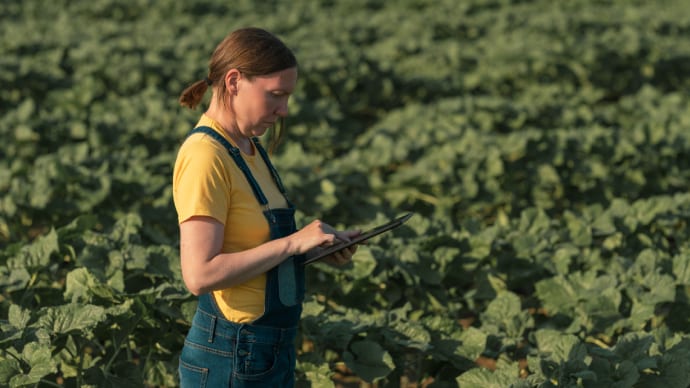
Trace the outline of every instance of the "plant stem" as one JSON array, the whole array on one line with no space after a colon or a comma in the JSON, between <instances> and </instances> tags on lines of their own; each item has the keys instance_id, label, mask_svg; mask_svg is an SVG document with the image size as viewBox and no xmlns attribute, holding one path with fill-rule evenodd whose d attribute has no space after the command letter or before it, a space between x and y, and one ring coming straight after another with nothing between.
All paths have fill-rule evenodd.
<instances>
[{"instance_id":1,"label":"plant stem","mask_svg":"<svg viewBox=\"0 0 690 388\"><path fill-rule=\"evenodd\" d=\"M143 318L140 318L135 322L130 327L123 335L121 341L117 341L113 334L113 340L114 352L108 361L105 367L104 371L110 372L110 368L121 350L122 346L127 340L129 336L133 331L134 329ZM128 350L129 352L129 347Z\"/></svg>"},{"instance_id":2,"label":"plant stem","mask_svg":"<svg viewBox=\"0 0 690 388\"><path fill-rule=\"evenodd\" d=\"M104 370L107 372L110 372L110 369L112 365L120 351L121 350L122 342L117 343L119 342L113 337L113 342L114 352L113 354L108 361L106 365ZM127 335L125 335L126 339Z\"/></svg>"},{"instance_id":3,"label":"plant stem","mask_svg":"<svg viewBox=\"0 0 690 388\"><path fill-rule=\"evenodd\" d=\"M9 351L5 350L3 352L4 355L8 355L10 356L17 361L21 363L22 360L20 356Z\"/></svg>"},{"instance_id":4,"label":"plant stem","mask_svg":"<svg viewBox=\"0 0 690 388\"><path fill-rule=\"evenodd\" d=\"M77 388L81 388L82 383L82 379L83 367L84 357L82 353L81 342L78 337L73 338L75 341L76 351L78 359L77 371L76 382L76 386Z\"/></svg>"}]
</instances>

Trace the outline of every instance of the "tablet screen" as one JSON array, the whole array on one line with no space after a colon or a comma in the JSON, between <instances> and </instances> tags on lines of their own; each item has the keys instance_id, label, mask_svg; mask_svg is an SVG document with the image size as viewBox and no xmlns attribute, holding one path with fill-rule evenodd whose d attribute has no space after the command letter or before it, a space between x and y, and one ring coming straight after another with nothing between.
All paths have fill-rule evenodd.
<instances>
[{"instance_id":1,"label":"tablet screen","mask_svg":"<svg viewBox=\"0 0 690 388\"><path fill-rule=\"evenodd\" d=\"M366 231L354 237L348 242L340 243L324 249L317 255L308 259L303 262L304 265L317 261L333 253L348 247L365 241L371 238L401 225L409 219L414 213L408 213L403 216L394 219L386 223Z\"/></svg>"}]
</instances>

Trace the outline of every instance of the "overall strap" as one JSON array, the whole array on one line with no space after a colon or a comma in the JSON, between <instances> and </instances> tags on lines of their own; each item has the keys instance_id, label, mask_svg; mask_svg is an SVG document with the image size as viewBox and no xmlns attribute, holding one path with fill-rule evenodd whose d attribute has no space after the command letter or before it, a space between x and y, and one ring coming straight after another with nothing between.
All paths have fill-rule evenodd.
<instances>
[{"instance_id":1,"label":"overall strap","mask_svg":"<svg viewBox=\"0 0 690 388\"><path fill-rule=\"evenodd\" d=\"M189 136L196 133L203 133L209 135L225 147L237 165L244 174L261 206L268 208L268 201L260 187L254 178L247 164L241 156L241 151L236 147L235 147L221 135L211 128L206 126L201 126L193 129L188 135ZM281 185L277 181L276 183L280 189Z\"/></svg>"},{"instance_id":2,"label":"overall strap","mask_svg":"<svg viewBox=\"0 0 690 388\"><path fill-rule=\"evenodd\" d=\"M268 168L279 190L286 200L289 207L293 207L293 206L289 199L285 188L280 177L275 168L271 162L265 150L261 144L259 138L253 136L252 140L255 146Z\"/></svg>"}]
</instances>

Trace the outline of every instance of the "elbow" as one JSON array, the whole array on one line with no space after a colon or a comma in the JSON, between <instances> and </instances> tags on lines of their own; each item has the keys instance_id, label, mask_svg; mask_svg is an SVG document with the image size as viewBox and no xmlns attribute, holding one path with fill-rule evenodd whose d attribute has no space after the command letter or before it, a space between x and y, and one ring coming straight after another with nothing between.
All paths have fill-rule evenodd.
<instances>
[{"instance_id":1,"label":"elbow","mask_svg":"<svg viewBox=\"0 0 690 388\"><path fill-rule=\"evenodd\" d=\"M188 283L185 283L187 288L189 292L195 296L199 296L209 292L209 291L211 291L206 288L198 286L193 286Z\"/></svg>"},{"instance_id":2,"label":"elbow","mask_svg":"<svg viewBox=\"0 0 690 388\"><path fill-rule=\"evenodd\" d=\"M183 277L185 285L189 292L196 296L199 296L203 294L207 293L211 291L208 286L209 285L204 284L198 276L192 276L188 275Z\"/></svg>"},{"instance_id":3,"label":"elbow","mask_svg":"<svg viewBox=\"0 0 690 388\"><path fill-rule=\"evenodd\" d=\"M195 296L199 296L205 294L204 289L196 287L192 287L187 284L187 288L189 292Z\"/></svg>"}]
</instances>

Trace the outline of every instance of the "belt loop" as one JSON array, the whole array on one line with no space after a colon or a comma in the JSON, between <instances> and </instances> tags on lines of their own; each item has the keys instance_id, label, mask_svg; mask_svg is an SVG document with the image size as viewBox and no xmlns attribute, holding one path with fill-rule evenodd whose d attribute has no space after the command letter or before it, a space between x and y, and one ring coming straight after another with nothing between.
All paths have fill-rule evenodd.
<instances>
[{"instance_id":1,"label":"belt loop","mask_svg":"<svg viewBox=\"0 0 690 388\"><path fill-rule=\"evenodd\" d=\"M235 334L236 335L235 339L237 345L238 344L242 341L241 340L243 333L242 333L244 330L245 324L241 324L239 325L238 325L236 330L237 330Z\"/></svg>"},{"instance_id":2,"label":"belt loop","mask_svg":"<svg viewBox=\"0 0 690 388\"><path fill-rule=\"evenodd\" d=\"M209 330L209 335L208 342L211 343L213 342L215 333L216 324L217 318L216 316L212 316L211 319L211 324Z\"/></svg>"}]
</instances>

